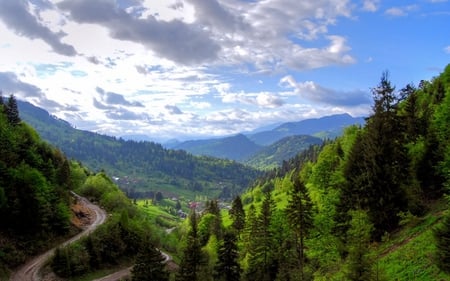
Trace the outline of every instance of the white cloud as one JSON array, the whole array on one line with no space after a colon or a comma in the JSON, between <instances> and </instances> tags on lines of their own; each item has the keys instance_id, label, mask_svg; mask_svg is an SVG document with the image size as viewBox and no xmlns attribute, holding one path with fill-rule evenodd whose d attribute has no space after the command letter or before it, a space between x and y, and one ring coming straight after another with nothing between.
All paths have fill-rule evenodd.
<instances>
[{"instance_id":1,"label":"white cloud","mask_svg":"<svg viewBox=\"0 0 450 281\"><path fill-rule=\"evenodd\" d=\"M276 94L267 92L253 93L246 93L243 92L239 93L222 93L222 102L227 103L240 103L248 105L252 105L263 108L274 108L282 106L284 102L281 97Z\"/></svg>"},{"instance_id":2,"label":"white cloud","mask_svg":"<svg viewBox=\"0 0 450 281\"><path fill-rule=\"evenodd\" d=\"M444 50L446 53L450 54L450 45L446 47L445 46Z\"/></svg>"},{"instance_id":3,"label":"white cloud","mask_svg":"<svg viewBox=\"0 0 450 281\"><path fill-rule=\"evenodd\" d=\"M363 3L363 10L371 12L374 12L378 10L379 6L379 0L364 0Z\"/></svg>"},{"instance_id":4,"label":"white cloud","mask_svg":"<svg viewBox=\"0 0 450 281\"><path fill-rule=\"evenodd\" d=\"M395 17L406 16L411 12L417 10L419 6L415 5L408 5L410 6L397 7L393 7L386 10L385 13L387 15Z\"/></svg>"},{"instance_id":5,"label":"white cloud","mask_svg":"<svg viewBox=\"0 0 450 281\"><path fill-rule=\"evenodd\" d=\"M292 89L293 93L306 100L311 102L333 106L352 106L369 105L371 101L367 92L359 90L349 91L337 91L332 89L326 88L312 81L298 82L291 76L289 75L281 78L279 85L287 89Z\"/></svg>"}]
</instances>

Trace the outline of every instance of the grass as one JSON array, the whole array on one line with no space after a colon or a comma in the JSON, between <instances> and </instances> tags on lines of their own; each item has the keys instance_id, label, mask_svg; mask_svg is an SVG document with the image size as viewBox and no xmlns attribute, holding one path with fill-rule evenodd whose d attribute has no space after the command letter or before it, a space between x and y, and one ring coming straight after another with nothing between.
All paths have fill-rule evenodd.
<instances>
[{"instance_id":1,"label":"grass","mask_svg":"<svg viewBox=\"0 0 450 281\"><path fill-rule=\"evenodd\" d=\"M374 254L377 258L376 266L383 276L388 276L390 280L413 280L417 281L440 280L450 280L450 275L446 274L439 270L434 260L435 242L433 234L433 229L439 221L442 215L442 203L437 203L432 211L422 218L413 218L402 230L395 233L378 246Z\"/></svg>"}]
</instances>

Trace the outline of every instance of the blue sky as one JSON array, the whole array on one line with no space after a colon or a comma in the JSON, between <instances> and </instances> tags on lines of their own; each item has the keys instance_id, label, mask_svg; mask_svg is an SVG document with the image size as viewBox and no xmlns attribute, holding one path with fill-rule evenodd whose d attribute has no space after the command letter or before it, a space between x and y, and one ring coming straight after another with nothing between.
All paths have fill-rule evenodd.
<instances>
[{"instance_id":1,"label":"blue sky","mask_svg":"<svg viewBox=\"0 0 450 281\"><path fill-rule=\"evenodd\" d=\"M418 83L438 75L450 61L450 2L445 0L390 1L372 0L353 1L347 0L272 0L254 1L232 0L39 0L0 0L0 88L5 96L11 94L44 108L58 117L66 120L78 128L116 136L142 135L157 141L172 139L193 139L234 134L274 123L294 121L346 112L354 116L369 116L372 101L370 89L377 85L383 71L388 70L393 83L399 90L408 83Z\"/></svg>"}]
</instances>

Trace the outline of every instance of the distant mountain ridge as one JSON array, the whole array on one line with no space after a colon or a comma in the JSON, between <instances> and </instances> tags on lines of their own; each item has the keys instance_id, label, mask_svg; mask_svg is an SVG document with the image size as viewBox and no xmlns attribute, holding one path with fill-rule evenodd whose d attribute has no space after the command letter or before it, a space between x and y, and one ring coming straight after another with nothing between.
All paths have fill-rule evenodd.
<instances>
[{"instance_id":1,"label":"distant mountain ridge","mask_svg":"<svg viewBox=\"0 0 450 281\"><path fill-rule=\"evenodd\" d=\"M176 149L180 149L185 150L195 155L207 155L222 158L230 159L238 161L242 161L253 155L263 147L256 144L250 140L243 134L236 134L238 135L217 139L195 140L183 142L172 148Z\"/></svg>"},{"instance_id":2,"label":"distant mountain ridge","mask_svg":"<svg viewBox=\"0 0 450 281\"><path fill-rule=\"evenodd\" d=\"M319 136L322 138L333 138L341 134L344 128L353 125L361 125L365 124L365 119L362 117L353 117L346 113L344 114L340 114L311 119L307 119L297 122L292 122L284 123L272 130L248 135L248 138L257 144L262 145L269 145L285 137L296 135L304 135Z\"/></svg>"},{"instance_id":3,"label":"distant mountain ridge","mask_svg":"<svg viewBox=\"0 0 450 281\"><path fill-rule=\"evenodd\" d=\"M321 139L334 138L342 134L343 129L351 125L364 125L365 119L361 117L355 118L348 114L339 114L313 119L308 119L297 122L290 122L264 128L275 128L264 131L260 129L255 129L256 133L242 134L221 138L217 138L179 142L175 142L165 145L170 148L184 150L196 155L204 155L235 160L258 168L265 167L269 167L280 164L283 160L287 160L311 145L321 143ZM294 136L298 136L295 138L290 138Z\"/></svg>"}]
</instances>

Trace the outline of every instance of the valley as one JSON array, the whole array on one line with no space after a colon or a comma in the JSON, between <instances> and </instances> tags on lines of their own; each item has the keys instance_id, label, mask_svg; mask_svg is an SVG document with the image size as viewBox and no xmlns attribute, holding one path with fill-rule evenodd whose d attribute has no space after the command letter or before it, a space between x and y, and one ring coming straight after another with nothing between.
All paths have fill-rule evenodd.
<instances>
[{"instance_id":1,"label":"valley","mask_svg":"<svg viewBox=\"0 0 450 281\"><path fill-rule=\"evenodd\" d=\"M374 91L374 111L363 126L356 124L347 126L338 137L305 144L316 138L303 135L284 137L276 143L277 149L267 149L262 159L279 155L281 163L262 172L235 161L207 156L195 156L184 151L167 149L155 143L126 141L72 129L62 122L39 110L42 118L33 120L46 131L43 120L57 124L60 128L47 129L47 135L58 131L62 145L72 139L72 150L82 155L89 162L108 166L95 172L78 161L68 161L63 152L41 140L38 134L14 113L14 96L8 98L1 121L4 142L0 148L4 152L1 208L8 214L7 227L1 228L0 241L13 241L14 252L20 253L29 236L29 229L15 219L28 220L34 231L41 234L33 239L46 239L46 229L56 228L65 236L71 231L68 222L75 223L76 218L66 212L69 202L78 200L96 212L96 220L78 236L19 267L1 268L9 280L35 280L42 265L47 264L47 270L66 280L113 280L127 276L134 280L141 280L147 275L158 276L156 280L242 280L246 281L269 280L445 280L449 278L446 259L450 220L446 198L449 139L448 122L450 97L445 89L450 88L450 65L440 76L418 88L407 87L402 90L404 97L399 99L385 74ZM150 188L142 177L139 181L127 174L111 177L110 173L123 166L139 175L134 165L149 165L144 171L160 180L158 188ZM176 174L181 177L172 179L177 185L166 189L162 184ZM4 261L18 266L19 262L9 257ZM29 213L27 206L34 206L36 212ZM220 182L220 191L210 188ZM82 196L75 200L71 191ZM58 206L56 214L49 206ZM11 251L3 245L1 252ZM19 238L14 238L10 233L17 233ZM32 192L21 192L24 187ZM231 140L243 139L243 135ZM242 180L239 188L236 180Z\"/></svg>"}]
</instances>

